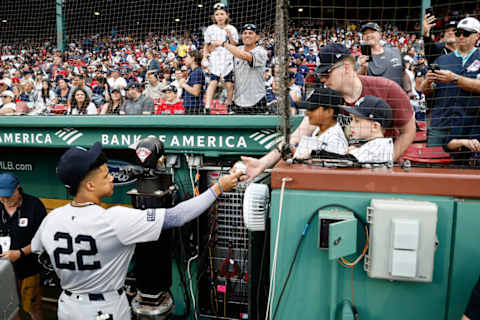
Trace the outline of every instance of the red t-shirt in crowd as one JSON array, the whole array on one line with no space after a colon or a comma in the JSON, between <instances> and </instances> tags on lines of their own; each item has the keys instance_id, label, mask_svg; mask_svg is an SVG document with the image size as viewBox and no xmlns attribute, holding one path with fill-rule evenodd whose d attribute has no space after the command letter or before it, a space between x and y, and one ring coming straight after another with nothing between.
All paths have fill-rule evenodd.
<instances>
[{"instance_id":1,"label":"red t-shirt in crowd","mask_svg":"<svg viewBox=\"0 0 480 320\"><path fill-rule=\"evenodd\" d=\"M173 104L167 103L164 99L161 103L155 106L155 114L185 114L185 110L183 106L183 102L180 100L177 102Z\"/></svg>"},{"instance_id":2,"label":"red t-shirt in crowd","mask_svg":"<svg viewBox=\"0 0 480 320\"><path fill-rule=\"evenodd\" d=\"M363 76L359 75L362 85L362 92L360 98L366 96L375 96L384 99L392 109L392 125L396 130L387 130L386 136L398 136L398 128L400 128L407 124L409 120L413 117L414 113L408 96L402 88L395 82L386 78L382 77ZM349 106L354 106L356 102L352 103L345 103Z\"/></svg>"}]
</instances>

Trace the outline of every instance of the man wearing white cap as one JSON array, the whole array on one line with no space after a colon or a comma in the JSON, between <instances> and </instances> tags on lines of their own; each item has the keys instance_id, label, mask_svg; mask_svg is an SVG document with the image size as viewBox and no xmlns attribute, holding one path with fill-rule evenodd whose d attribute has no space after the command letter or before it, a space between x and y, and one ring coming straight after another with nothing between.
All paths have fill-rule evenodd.
<instances>
[{"instance_id":1,"label":"man wearing white cap","mask_svg":"<svg viewBox=\"0 0 480 320\"><path fill-rule=\"evenodd\" d=\"M480 28L480 22L471 16L458 22L456 33L456 50L435 60L441 70L429 71L423 84L423 93L427 95L433 95L435 103L432 113L432 118L428 134L428 145L433 146L443 146L448 151L455 151L463 146L454 143L460 137L470 137L470 130L480 123L477 114L480 103L480 50L474 47L479 38Z\"/></svg>"},{"instance_id":2,"label":"man wearing white cap","mask_svg":"<svg viewBox=\"0 0 480 320\"><path fill-rule=\"evenodd\" d=\"M12 114L16 112L16 104L12 101L14 100L14 96L13 92L9 90L4 90L0 95L0 97L2 101L2 105L0 108L0 115L3 115Z\"/></svg>"}]
</instances>

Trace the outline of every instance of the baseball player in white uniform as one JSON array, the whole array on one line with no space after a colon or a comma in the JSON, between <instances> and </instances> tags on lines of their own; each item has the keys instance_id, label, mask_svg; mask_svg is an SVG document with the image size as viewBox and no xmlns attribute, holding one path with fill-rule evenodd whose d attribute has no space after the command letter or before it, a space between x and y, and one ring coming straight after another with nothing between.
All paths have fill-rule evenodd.
<instances>
[{"instance_id":1,"label":"baseball player in white uniform","mask_svg":"<svg viewBox=\"0 0 480 320\"><path fill-rule=\"evenodd\" d=\"M74 197L71 203L53 210L44 220L33 239L31 245L34 252L46 251L60 280L63 291L58 301L58 318L73 320L131 319L130 310L126 296L122 290L130 260L134 252L135 243L153 241L158 239L162 229L177 227L197 217L209 207L223 191L231 190L239 181L241 171L222 176L215 184L199 196L183 202L172 208L140 210L117 206L107 209L100 207L101 199L113 195L113 178L110 174L106 165L107 158L102 151L102 146L98 141L89 150L79 147L70 148L61 158L57 167L57 175ZM160 252L152 252L152 256L163 254Z\"/></svg>"},{"instance_id":2,"label":"baseball player in white uniform","mask_svg":"<svg viewBox=\"0 0 480 320\"><path fill-rule=\"evenodd\" d=\"M390 125L392 121L392 112L390 107L383 99L372 96L365 96L357 101L354 107L342 106L352 116L352 120L350 124L351 138L355 139L368 141L360 147L350 146L346 152L356 157L360 163L383 163L393 161L393 142L391 138L384 138L384 132Z\"/></svg>"},{"instance_id":3,"label":"baseball player in white uniform","mask_svg":"<svg viewBox=\"0 0 480 320\"><path fill-rule=\"evenodd\" d=\"M337 121L337 117L339 113L340 107L343 103L343 97L333 90L326 88L318 88L311 92L304 101L299 102L298 106L307 110L306 114L308 117L310 125L317 126L312 135L302 137L298 146L295 151L294 159L309 159L312 150L323 150L334 153L344 154L348 147L348 142L341 126Z\"/></svg>"}]
</instances>

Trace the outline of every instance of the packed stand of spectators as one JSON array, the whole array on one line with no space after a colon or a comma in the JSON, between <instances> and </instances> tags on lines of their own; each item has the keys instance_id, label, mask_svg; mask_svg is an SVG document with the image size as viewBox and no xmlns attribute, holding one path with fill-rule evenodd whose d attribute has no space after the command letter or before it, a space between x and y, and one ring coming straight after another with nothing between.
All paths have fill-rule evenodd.
<instances>
[{"instance_id":1,"label":"packed stand of spectators","mask_svg":"<svg viewBox=\"0 0 480 320\"><path fill-rule=\"evenodd\" d=\"M148 34L137 38L118 35L105 36L97 35L70 41L64 53L54 50L52 42L35 47L26 45L2 47L0 65L0 115L21 113L40 114L47 112L74 115L115 114L141 115L154 114L224 114L247 113L276 114L278 108L275 52L274 33L271 27L261 30L251 23L236 29L226 6L220 3L213 7L212 25L197 32L173 32L167 35ZM408 96L416 119L441 128L441 132L433 128L428 137L429 145L442 146L449 152L462 147L477 152L477 147L454 135L471 137L470 133L446 129L456 127L475 126L475 123L445 124L446 113L438 114L445 103L463 103L467 100L445 102L437 109L438 93L432 93L432 87L446 79L431 77L439 58L450 53L460 55L455 44L458 38L457 25L464 16L479 16L480 9L471 13L453 12L437 12L438 17L428 12L423 22L423 36L418 22L411 31L403 31L396 25L361 21L337 21L333 23L321 21L315 25L290 25L288 43L288 83L291 114L305 113L305 109L298 107L306 100L309 89L321 85L321 50L330 44L341 44L356 60L356 71L361 75L387 78L397 83ZM471 90L461 91L443 90L440 94L473 96ZM476 119L477 107L471 107L466 114L471 119ZM451 143L435 139L435 135L449 135ZM480 38L474 34L473 51L479 46ZM462 37L475 33L475 23ZM395 62L389 65L381 61L386 58ZM459 110L455 116L461 117L465 113ZM450 70L444 62L440 69ZM476 100L472 96L469 103Z\"/></svg>"},{"instance_id":2,"label":"packed stand of spectators","mask_svg":"<svg viewBox=\"0 0 480 320\"><path fill-rule=\"evenodd\" d=\"M186 63L188 51L196 50L205 54L204 37L200 30L198 33L173 33L169 35L157 35L150 33L142 40L124 36L92 36L70 42L64 53L55 50L53 41L33 48L25 45L21 47L3 46L0 64L0 92L6 92L0 103L0 114L25 113L39 114L48 111L71 114L108 114L139 113L130 108L121 108L133 98L128 94L127 85L132 82L139 83L132 90L138 89L142 96L152 99L154 107L148 107L140 113L156 113L160 114L205 113L205 103L189 110L182 109L185 91L181 84L183 79L188 80L191 69ZM315 69L319 64L318 50L329 42L343 43L356 57L361 55L360 45L362 40L361 24L346 21L342 26L320 26L315 28L293 27L289 30L289 71L292 112L297 113L297 104L305 95L307 83L314 81ZM406 56L405 61L411 74L423 68L423 40L414 33L401 32L396 26L388 24L382 26L385 44L399 48ZM206 102L206 108L215 110L215 104L228 105L232 103L229 81L212 74L208 62L200 60L198 64L206 78L201 84L199 99ZM257 45L267 51L265 74L267 112L276 113L276 97L272 90L273 79L274 51L273 30L258 31L259 39ZM173 103L171 91L164 90L174 86L177 99L175 109L159 107L168 100ZM207 102L204 95L212 81L219 82L218 89ZM86 98L79 108L74 92L80 87L84 90L77 95L86 94Z\"/></svg>"}]
</instances>

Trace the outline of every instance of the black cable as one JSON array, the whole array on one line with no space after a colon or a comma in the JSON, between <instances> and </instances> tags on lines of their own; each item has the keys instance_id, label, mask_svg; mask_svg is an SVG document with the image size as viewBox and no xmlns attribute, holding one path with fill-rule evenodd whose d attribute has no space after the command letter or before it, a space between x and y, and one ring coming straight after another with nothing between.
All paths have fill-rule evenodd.
<instances>
[{"instance_id":1,"label":"black cable","mask_svg":"<svg viewBox=\"0 0 480 320\"><path fill-rule=\"evenodd\" d=\"M284 293L290 277L291 276L291 272L296 261L297 256L301 245L305 237L309 227L313 219L318 213L318 211L328 208L332 207L345 209L353 213L356 218L361 222L363 226L367 227L366 222L360 216L356 211L344 205L338 204L330 204L319 207L315 210L311 215L309 219L304 228L297 245L294 256L291 263L285 280L273 315L272 320L274 320L281 302Z\"/></svg>"},{"instance_id":2,"label":"black cable","mask_svg":"<svg viewBox=\"0 0 480 320\"><path fill-rule=\"evenodd\" d=\"M183 237L182 236L182 228L177 228L179 229L174 231L178 231L179 244L180 248L180 257L176 256L178 258L176 262L177 266L177 268L184 291L185 314L186 316L190 314L191 310L190 300L188 294L188 289L184 272L184 268L180 268L180 264L183 267L184 267L184 262L186 258L186 254Z\"/></svg>"}]
</instances>

